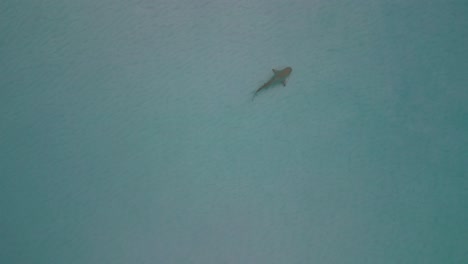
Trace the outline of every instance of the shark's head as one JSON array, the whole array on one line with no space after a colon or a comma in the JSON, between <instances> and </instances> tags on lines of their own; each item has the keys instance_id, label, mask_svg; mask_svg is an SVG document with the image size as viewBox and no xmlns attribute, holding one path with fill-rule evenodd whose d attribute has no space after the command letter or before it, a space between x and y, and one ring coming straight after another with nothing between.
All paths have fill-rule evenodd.
<instances>
[{"instance_id":1,"label":"shark's head","mask_svg":"<svg viewBox=\"0 0 468 264\"><path fill-rule=\"evenodd\" d=\"M283 79L288 77L292 71L292 68L291 67L287 67L281 70L273 70L275 74L275 77L279 79Z\"/></svg>"}]
</instances>

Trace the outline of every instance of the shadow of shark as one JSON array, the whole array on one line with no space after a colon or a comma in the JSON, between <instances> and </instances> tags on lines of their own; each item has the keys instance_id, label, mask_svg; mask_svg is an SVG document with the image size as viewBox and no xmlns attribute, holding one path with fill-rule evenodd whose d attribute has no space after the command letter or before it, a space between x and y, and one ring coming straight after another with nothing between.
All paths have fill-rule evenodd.
<instances>
[{"instance_id":1,"label":"shadow of shark","mask_svg":"<svg viewBox=\"0 0 468 264\"><path fill-rule=\"evenodd\" d=\"M265 83L259 88L255 91L253 96L252 99L253 100L257 94L259 92L262 90L272 86L281 82L285 87L287 79L291 73L292 72L292 68L290 67L286 67L285 69L279 70L272 69L274 75L269 81Z\"/></svg>"}]
</instances>

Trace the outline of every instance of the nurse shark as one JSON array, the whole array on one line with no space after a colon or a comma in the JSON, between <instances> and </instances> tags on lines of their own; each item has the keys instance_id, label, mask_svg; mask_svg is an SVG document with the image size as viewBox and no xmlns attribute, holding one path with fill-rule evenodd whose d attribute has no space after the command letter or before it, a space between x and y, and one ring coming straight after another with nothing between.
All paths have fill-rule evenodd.
<instances>
[{"instance_id":1,"label":"nurse shark","mask_svg":"<svg viewBox=\"0 0 468 264\"><path fill-rule=\"evenodd\" d=\"M282 83L284 87L286 84L287 79L291 73L292 72L292 68L291 67L287 67L281 70L272 69L274 75L269 81L264 84L254 92L254 94L252 100L254 99L258 92L269 87L278 83Z\"/></svg>"}]
</instances>

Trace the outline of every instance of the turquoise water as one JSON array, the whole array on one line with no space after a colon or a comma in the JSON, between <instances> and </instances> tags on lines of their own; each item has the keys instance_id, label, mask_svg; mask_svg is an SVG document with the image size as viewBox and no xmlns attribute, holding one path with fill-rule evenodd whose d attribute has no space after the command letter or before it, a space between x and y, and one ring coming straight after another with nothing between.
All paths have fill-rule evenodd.
<instances>
[{"instance_id":1,"label":"turquoise water","mask_svg":"<svg viewBox=\"0 0 468 264\"><path fill-rule=\"evenodd\" d=\"M5 0L0 12L0 263L398 263L466 263L468 234L468 118L468 30L467 1L304 1L212 0L57 1ZM287 86L278 85L264 91L252 101L251 94L272 76L271 68L293 67Z\"/></svg>"}]
</instances>

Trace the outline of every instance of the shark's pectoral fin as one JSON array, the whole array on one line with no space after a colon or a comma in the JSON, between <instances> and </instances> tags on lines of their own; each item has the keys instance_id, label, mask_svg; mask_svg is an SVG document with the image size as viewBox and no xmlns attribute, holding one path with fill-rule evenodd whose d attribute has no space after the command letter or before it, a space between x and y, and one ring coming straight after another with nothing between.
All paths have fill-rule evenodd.
<instances>
[{"instance_id":1,"label":"shark's pectoral fin","mask_svg":"<svg viewBox=\"0 0 468 264\"><path fill-rule=\"evenodd\" d=\"M282 82L283 86L286 86L286 80L283 80Z\"/></svg>"}]
</instances>

